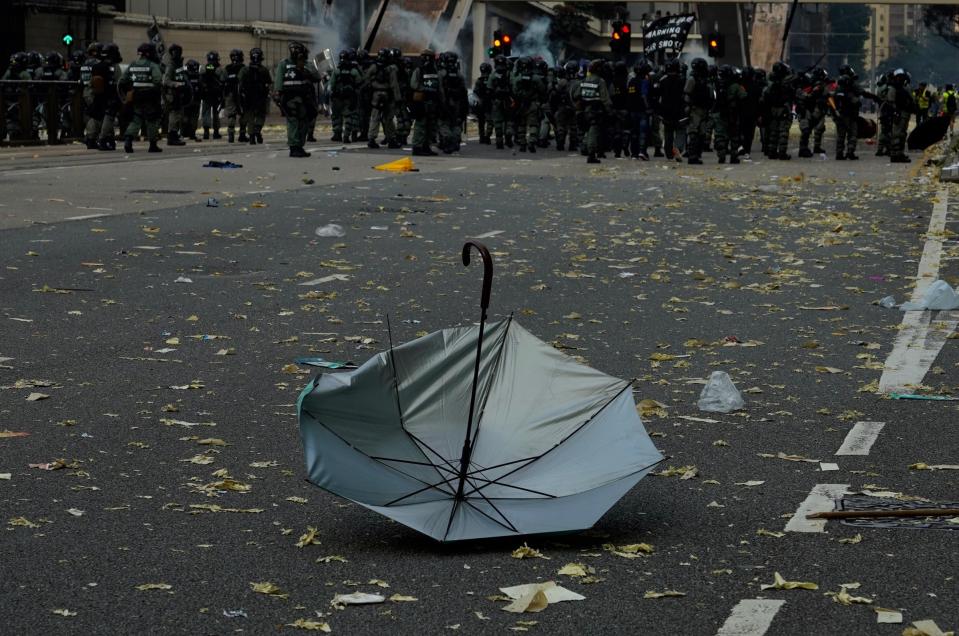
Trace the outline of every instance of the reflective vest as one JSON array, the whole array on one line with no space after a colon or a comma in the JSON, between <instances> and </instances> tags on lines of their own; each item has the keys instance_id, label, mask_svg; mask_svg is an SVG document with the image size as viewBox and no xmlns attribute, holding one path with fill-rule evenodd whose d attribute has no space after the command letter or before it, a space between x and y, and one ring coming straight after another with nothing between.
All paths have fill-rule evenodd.
<instances>
[{"instance_id":1,"label":"reflective vest","mask_svg":"<svg viewBox=\"0 0 959 636\"><path fill-rule=\"evenodd\" d=\"M130 65L128 69L130 73L132 81L132 86L135 92L139 92L156 89L157 87L153 80L152 68L147 62L141 61L137 61Z\"/></svg>"},{"instance_id":2,"label":"reflective vest","mask_svg":"<svg viewBox=\"0 0 959 636\"><path fill-rule=\"evenodd\" d=\"M421 77L421 90L425 93L436 93L439 89L440 80L438 75L435 71L431 73L423 73Z\"/></svg>"},{"instance_id":3,"label":"reflective vest","mask_svg":"<svg viewBox=\"0 0 959 636\"><path fill-rule=\"evenodd\" d=\"M230 64L225 67L226 74L225 89L227 93L237 93L239 84L238 79L239 72L245 65L238 63L234 64Z\"/></svg>"},{"instance_id":4,"label":"reflective vest","mask_svg":"<svg viewBox=\"0 0 959 636\"><path fill-rule=\"evenodd\" d=\"M282 91L286 94L291 96L296 95L304 95L309 93L311 89L311 82L305 70L301 69L294 65L287 65L284 71L282 86Z\"/></svg>"},{"instance_id":5,"label":"reflective vest","mask_svg":"<svg viewBox=\"0 0 959 636\"><path fill-rule=\"evenodd\" d=\"M585 78L580 84L580 95L583 102L595 102L601 99L599 82L597 80L590 78Z\"/></svg>"},{"instance_id":6,"label":"reflective vest","mask_svg":"<svg viewBox=\"0 0 959 636\"><path fill-rule=\"evenodd\" d=\"M98 61L94 58L87 58L80 67L80 79L84 86L89 85L93 76L94 64Z\"/></svg>"},{"instance_id":7,"label":"reflective vest","mask_svg":"<svg viewBox=\"0 0 959 636\"><path fill-rule=\"evenodd\" d=\"M943 92L942 101L942 108L945 113L949 114L953 114L956 112L957 100L957 92L953 90Z\"/></svg>"}]
</instances>

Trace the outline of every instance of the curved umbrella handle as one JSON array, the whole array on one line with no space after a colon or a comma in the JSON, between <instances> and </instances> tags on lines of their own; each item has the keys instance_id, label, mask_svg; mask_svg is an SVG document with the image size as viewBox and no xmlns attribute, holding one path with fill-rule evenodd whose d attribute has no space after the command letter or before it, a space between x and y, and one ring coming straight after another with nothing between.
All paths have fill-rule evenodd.
<instances>
[{"instance_id":1,"label":"curved umbrella handle","mask_svg":"<svg viewBox=\"0 0 959 636\"><path fill-rule=\"evenodd\" d=\"M475 247L482 257L484 268L483 284L481 302L481 307L483 311L483 318L485 319L486 310L489 306L491 291L493 269L492 258L487 247L481 243L473 241L467 241L464 245L462 251L462 259L464 266L469 266L470 262L470 248Z\"/></svg>"}]
</instances>

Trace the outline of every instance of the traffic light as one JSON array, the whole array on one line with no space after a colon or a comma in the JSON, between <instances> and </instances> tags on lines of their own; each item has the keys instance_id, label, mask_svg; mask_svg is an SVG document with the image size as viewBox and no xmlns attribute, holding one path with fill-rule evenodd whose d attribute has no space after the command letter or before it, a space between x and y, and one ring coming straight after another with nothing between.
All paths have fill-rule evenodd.
<instances>
[{"instance_id":1,"label":"traffic light","mask_svg":"<svg viewBox=\"0 0 959 636\"><path fill-rule=\"evenodd\" d=\"M722 58L725 54L725 40L724 35L717 33L710 33L707 37L707 51L709 56L715 58Z\"/></svg>"},{"instance_id":2,"label":"traffic light","mask_svg":"<svg viewBox=\"0 0 959 636\"><path fill-rule=\"evenodd\" d=\"M610 50L615 54L624 55L629 53L631 49L631 27L630 23L620 20L616 20L611 23L612 30L610 42Z\"/></svg>"},{"instance_id":3,"label":"traffic light","mask_svg":"<svg viewBox=\"0 0 959 636\"><path fill-rule=\"evenodd\" d=\"M67 47L71 47L75 39L73 35L69 33L65 33L61 38L62 43Z\"/></svg>"},{"instance_id":4,"label":"traffic light","mask_svg":"<svg viewBox=\"0 0 959 636\"><path fill-rule=\"evenodd\" d=\"M501 46L502 54L508 57L511 55L512 37L508 34L503 33L501 40Z\"/></svg>"},{"instance_id":5,"label":"traffic light","mask_svg":"<svg viewBox=\"0 0 959 636\"><path fill-rule=\"evenodd\" d=\"M488 55L491 59L503 54L504 44L504 40L503 42L504 35L501 30L495 30L493 34L491 45L488 49Z\"/></svg>"}]
</instances>

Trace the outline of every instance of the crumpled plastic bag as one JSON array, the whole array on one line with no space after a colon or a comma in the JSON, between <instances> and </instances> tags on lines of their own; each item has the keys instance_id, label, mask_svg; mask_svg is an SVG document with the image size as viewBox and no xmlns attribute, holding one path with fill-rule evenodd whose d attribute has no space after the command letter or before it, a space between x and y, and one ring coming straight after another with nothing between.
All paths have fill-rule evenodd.
<instances>
[{"instance_id":1,"label":"crumpled plastic bag","mask_svg":"<svg viewBox=\"0 0 959 636\"><path fill-rule=\"evenodd\" d=\"M896 304L894 296L889 295L885 297L878 301L878 305L883 308L895 308Z\"/></svg>"},{"instance_id":2,"label":"crumpled plastic bag","mask_svg":"<svg viewBox=\"0 0 959 636\"><path fill-rule=\"evenodd\" d=\"M342 226L335 224L329 224L324 226L319 227L315 230L315 234L319 237L326 237L339 238L345 236L345 232Z\"/></svg>"},{"instance_id":3,"label":"crumpled plastic bag","mask_svg":"<svg viewBox=\"0 0 959 636\"><path fill-rule=\"evenodd\" d=\"M703 411L725 413L741 409L744 405L743 397L732 381L728 373L721 371L713 371L702 391L697 404L699 409Z\"/></svg>"},{"instance_id":4,"label":"crumpled plastic bag","mask_svg":"<svg viewBox=\"0 0 959 636\"><path fill-rule=\"evenodd\" d=\"M918 302L906 302L900 305L900 310L904 311L929 310L950 310L959 309L959 294L946 282L942 280L936 280L927 288Z\"/></svg>"}]
</instances>

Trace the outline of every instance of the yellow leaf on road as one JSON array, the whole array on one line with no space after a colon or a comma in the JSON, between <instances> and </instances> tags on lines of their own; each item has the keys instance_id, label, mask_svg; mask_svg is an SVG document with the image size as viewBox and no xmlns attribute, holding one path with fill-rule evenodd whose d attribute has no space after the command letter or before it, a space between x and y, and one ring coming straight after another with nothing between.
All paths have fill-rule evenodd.
<instances>
[{"instance_id":1,"label":"yellow leaf on road","mask_svg":"<svg viewBox=\"0 0 959 636\"><path fill-rule=\"evenodd\" d=\"M662 592L655 591L649 590L644 593L643 598L646 599L653 599L675 597L682 597L686 596L686 593L681 592L674 590L666 590Z\"/></svg>"},{"instance_id":2,"label":"yellow leaf on road","mask_svg":"<svg viewBox=\"0 0 959 636\"><path fill-rule=\"evenodd\" d=\"M276 598L280 598L284 599L288 598L289 594L283 592L278 586L271 582L250 582L251 589L255 592L271 596Z\"/></svg>"},{"instance_id":3,"label":"yellow leaf on road","mask_svg":"<svg viewBox=\"0 0 959 636\"><path fill-rule=\"evenodd\" d=\"M310 631L318 631L326 633L330 633L332 631L328 623L306 619L300 618L293 622L285 625L285 626Z\"/></svg>"},{"instance_id":4,"label":"yellow leaf on road","mask_svg":"<svg viewBox=\"0 0 959 636\"><path fill-rule=\"evenodd\" d=\"M818 590L819 586L815 583L811 582L795 581L786 581L778 572L774 572L774 582L771 584L764 584L760 586L760 589L764 591L770 589L792 590L795 589Z\"/></svg>"}]
</instances>

